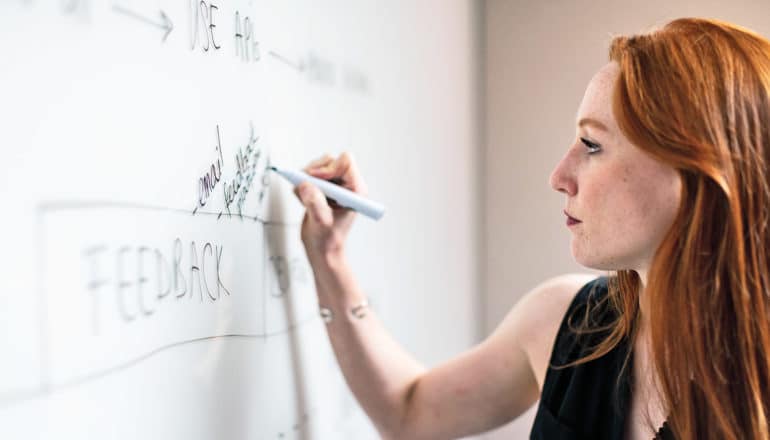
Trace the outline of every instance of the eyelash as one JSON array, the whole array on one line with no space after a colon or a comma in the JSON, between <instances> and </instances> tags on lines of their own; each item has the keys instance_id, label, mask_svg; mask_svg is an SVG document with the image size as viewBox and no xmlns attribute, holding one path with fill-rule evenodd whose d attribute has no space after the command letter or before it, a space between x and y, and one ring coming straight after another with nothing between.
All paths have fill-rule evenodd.
<instances>
[{"instance_id":1,"label":"eyelash","mask_svg":"<svg viewBox=\"0 0 770 440\"><path fill-rule=\"evenodd\" d=\"M588 154L594 154L598 153L601 149L601 147L597 144L590 141L584 138L580 138L581 142L589 149Z\"/></svg>"}]
</instances>

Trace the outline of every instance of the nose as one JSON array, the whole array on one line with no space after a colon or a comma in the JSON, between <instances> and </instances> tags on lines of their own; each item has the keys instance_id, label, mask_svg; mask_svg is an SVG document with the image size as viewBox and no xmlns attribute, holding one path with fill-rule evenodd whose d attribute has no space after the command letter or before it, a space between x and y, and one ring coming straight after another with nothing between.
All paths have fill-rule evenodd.
<instances>
[{"instance_id":1,"label":"nose","mask_svg":"<svg viewBox=\"0 0 770 440\"><path fill-rule=\"evenodd\" d=\"M569 151L557 164L550 176L549 179L550 186L555 190L566 194L569 196L574 196L577 192L577 186L573 171L571 168L569 158Z\"/></svg>"}]
</instances>

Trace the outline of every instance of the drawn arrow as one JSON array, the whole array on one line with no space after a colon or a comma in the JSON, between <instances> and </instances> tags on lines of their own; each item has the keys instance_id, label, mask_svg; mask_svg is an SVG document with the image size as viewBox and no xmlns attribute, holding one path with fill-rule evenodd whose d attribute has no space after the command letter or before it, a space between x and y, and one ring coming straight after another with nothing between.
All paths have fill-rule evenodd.
<instances>
[{"instance_id":1,"label":"drawn arrow","mask_svg":"<svg viewBox=\"0 0 770 440\"><path fill-rule=\"evenodd\" d=\"M268 52L272 57L290 67L291 67L300 72L303 72L305 69L305 64L301 61L298 63L294 62L272 50Z\"/></svg>"},{"instance_id":2,"label":"drawn arrow","mask_svg":"<svg viewBox=\"0 0 770 440\"><path fill-rule=\"evenodd\" d=\"M128 16L143 22L165 30L162 40L162 42L165 42L168 36L173 29L173 23L162 9L159 11L161 23L159 23L138 14L119 5L113 5L113 9L114 11Z\"/></svg>"}]
</instances>

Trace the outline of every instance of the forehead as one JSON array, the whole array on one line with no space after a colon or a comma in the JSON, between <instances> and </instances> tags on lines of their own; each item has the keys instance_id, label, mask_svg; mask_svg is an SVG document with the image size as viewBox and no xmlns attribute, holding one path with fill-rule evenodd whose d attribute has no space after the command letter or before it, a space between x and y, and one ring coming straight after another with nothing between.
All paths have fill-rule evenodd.
<instances>
[{"instance_id":1,"label":"forehead","mask_svg":"<svg viewBox=\"0 0 770 440\"><path fill-rule=\"evenodd\" d=\"M589 83L577 112L576 121L586 118L594 119L598 120L612 130L616 128L615 120L612 111L612 95L620 70L616 62L610 62L601 68L593 77Z\"/></svg>"}]
</instances>

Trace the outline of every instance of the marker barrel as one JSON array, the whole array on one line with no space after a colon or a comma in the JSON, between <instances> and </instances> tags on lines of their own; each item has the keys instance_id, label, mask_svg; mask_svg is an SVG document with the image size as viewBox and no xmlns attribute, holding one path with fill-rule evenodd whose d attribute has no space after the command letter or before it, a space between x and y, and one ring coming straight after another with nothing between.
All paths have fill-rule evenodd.
<instances>
[{"instance_id":1,"label":"marker barrel","mask_svg":"<svg viewBox=\"0 0 770 440\"><path fill-rule=\"evenodd\" d=\"M339 205L354 210L375 220L379 220L384 215L385 209L383 205L365 198L347 189L328 181L311 176L304 172L300 171L284 170L272 166L273 171L281 175L296 186L303 182L308 181L320 189L328 198L332 199Z\"/></svg>"}]
</instances>

